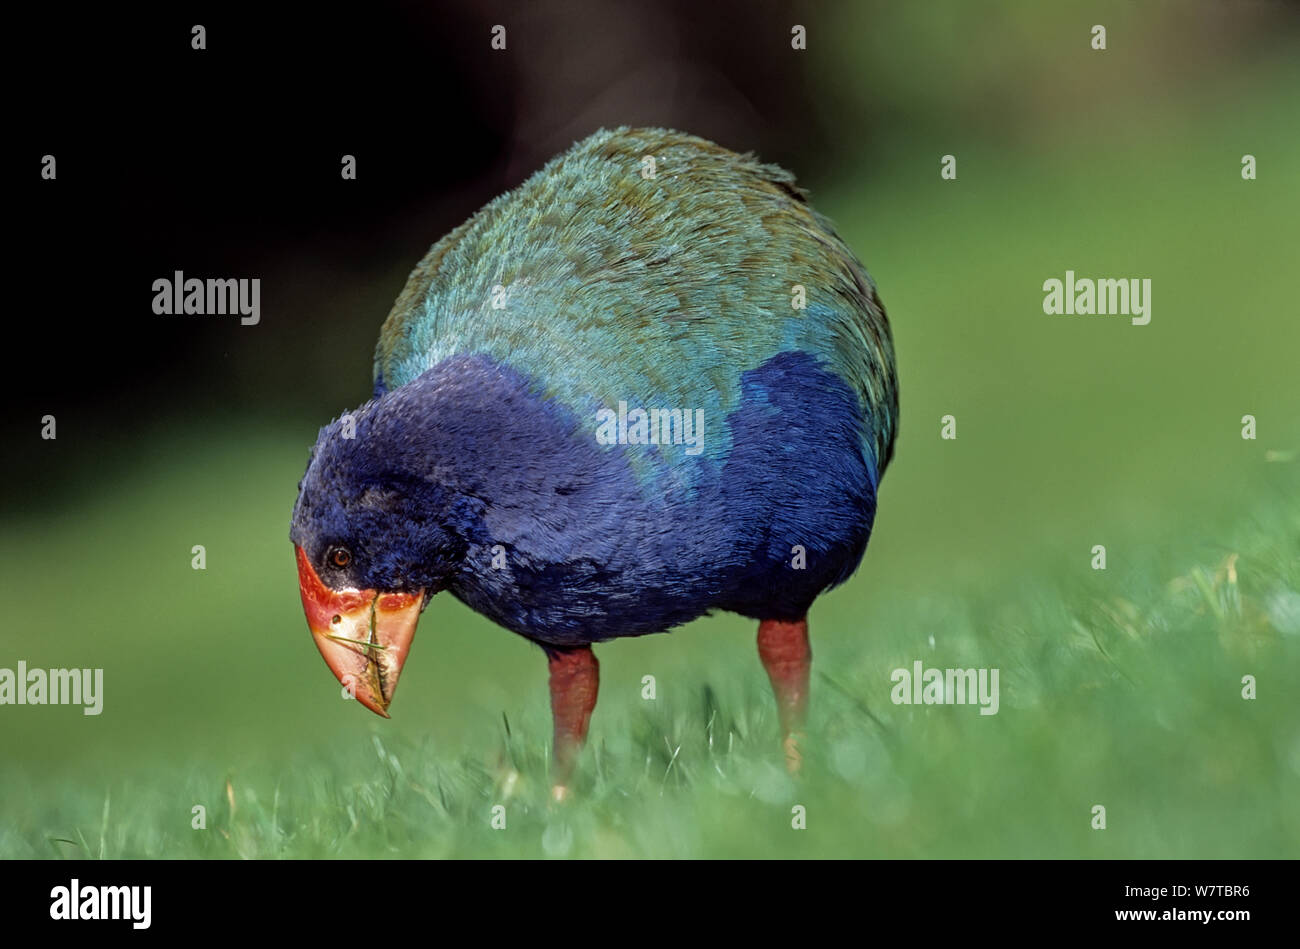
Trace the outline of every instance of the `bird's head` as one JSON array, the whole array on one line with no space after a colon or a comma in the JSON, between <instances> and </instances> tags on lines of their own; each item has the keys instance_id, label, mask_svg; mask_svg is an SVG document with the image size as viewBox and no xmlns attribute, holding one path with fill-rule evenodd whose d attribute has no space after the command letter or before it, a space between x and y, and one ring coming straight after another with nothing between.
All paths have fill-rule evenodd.
<instances>
[{"instance_id":1,"label":"bird's head","mask_svg":"<svg viewBox=\"0 0 1300 949\"><path fill-rule=\"evenodd\" d=\"M422 611L433 594L446 587L465 549L455 526L459 514L453 494L437 482L429 468L429 457L403 421L410 413L393 394L375 400L322 428L300 486L289 537L295 545L300 592L310 630L328 666L357 700L385 718Z\"/></svg>"}]
</instances>

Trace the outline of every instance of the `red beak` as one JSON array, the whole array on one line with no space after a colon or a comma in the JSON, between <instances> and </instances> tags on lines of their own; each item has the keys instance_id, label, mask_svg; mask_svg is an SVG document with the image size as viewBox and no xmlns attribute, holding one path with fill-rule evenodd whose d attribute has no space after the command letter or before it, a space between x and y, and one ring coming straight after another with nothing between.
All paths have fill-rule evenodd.
<instances>
[{"instance_id":1,"label":"red beak","mask_svg":"<svg viewBox=\"0 0 1300 949\"><path fill-rule=\"evenodd\" d=\"M402 667L406 659L424 601L423 590L416 594L383 593L372 590L331 590L323 584L303 550L296 546L300 590L308 624L317 646L330 669L354 697L369 709L386 718Z\"/></svg>"}]
</instances>

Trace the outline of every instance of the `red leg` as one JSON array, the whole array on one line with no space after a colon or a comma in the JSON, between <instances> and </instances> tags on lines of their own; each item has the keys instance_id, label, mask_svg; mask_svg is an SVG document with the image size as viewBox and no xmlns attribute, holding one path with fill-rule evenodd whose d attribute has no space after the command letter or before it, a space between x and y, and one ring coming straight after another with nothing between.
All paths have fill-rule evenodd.
<instances>
[{"instance_id":1,"label":"red leg","mask_svg":"<svg viewBox=\"0 0 1300 949\"><path fill-rule=\"evenodd\" d=\"M567 784L577 757L585 740L591 715L596 703L599 678L599 665L589 646L549 653L551 703L554 723L554 755L553 796L560 801L567 795Z\"/></svg>"},{"instance_id":2,"label":"red leg","mask_svg":"<svg viewBox=\"0 0 1300 949\"><path fill-rule=\"evenodd\" d=\"M758 649L776 696L787 766L792 773L799 771L802 760L798 747L804 724L809 694L811 656L806 617L796 621L764 620L760 622L758 634Z\"/></svg>"}]
</instances>

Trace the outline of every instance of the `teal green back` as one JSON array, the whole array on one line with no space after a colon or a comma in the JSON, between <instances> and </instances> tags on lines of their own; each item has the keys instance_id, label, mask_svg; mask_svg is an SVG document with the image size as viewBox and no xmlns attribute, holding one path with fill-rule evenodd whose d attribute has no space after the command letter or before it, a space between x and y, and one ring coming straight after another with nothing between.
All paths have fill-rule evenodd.
<instances>
[{"instance_id":1,"label":"teal green back","mask_svg":"<svg viewBox=\"0 0 1300 949\"><path fill-rule=\"evenodd\" d=\"M859 394L871 430L863 431L863 449L879 473L890 456L897 413L893 347L886 318L867 273L824 218L814 212L788 172L688 135L664 129L601 130L556 158L512 192L500 196L438 242L415 268L381 330L374 373L387 389L398 388L452 354L482 353L526 375L583 419L600 407L629 406L702 409L710 421L705 455L724 458L730 447L723 420L741 398L741 375L782 351L800 350L815 356ZM795 309L796 285L803 288L807 307Z\"/></svg>"}]
</instances>

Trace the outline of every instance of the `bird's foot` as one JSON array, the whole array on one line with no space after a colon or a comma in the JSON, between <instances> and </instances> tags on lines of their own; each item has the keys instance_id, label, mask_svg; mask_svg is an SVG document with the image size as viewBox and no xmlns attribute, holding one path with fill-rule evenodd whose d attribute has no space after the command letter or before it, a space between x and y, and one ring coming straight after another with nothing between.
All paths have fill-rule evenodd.
<instances>
[{"instance_id":1,"label":"bird's foot","mask_svg":"<svg viewBox=\"0 0 1300 949\"><path fill-rule=\"evenodd\" d=\"M803 761L802 753L799 746L804 737L803 733L790 733L783 739L783 747L787 771L792 775L797 775L801 772Z\"/></svg>"}]
</instances>

